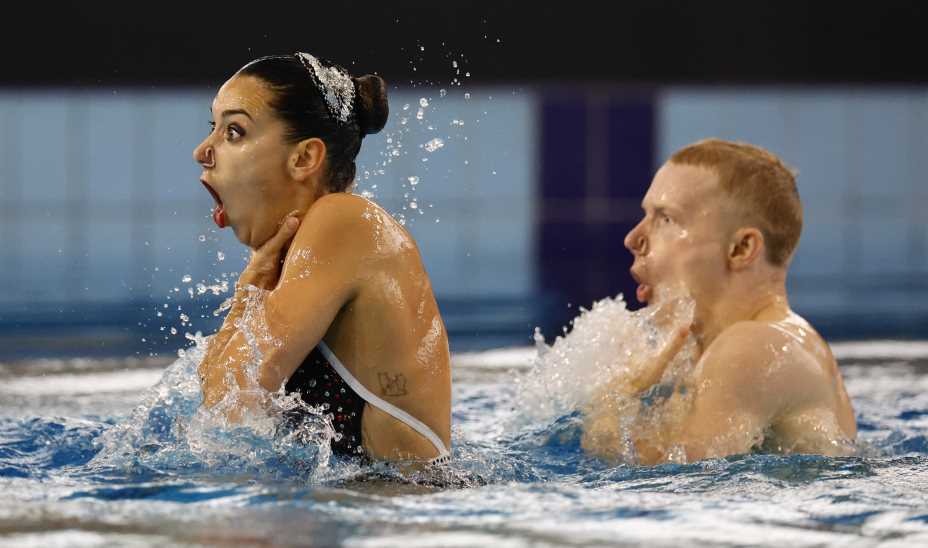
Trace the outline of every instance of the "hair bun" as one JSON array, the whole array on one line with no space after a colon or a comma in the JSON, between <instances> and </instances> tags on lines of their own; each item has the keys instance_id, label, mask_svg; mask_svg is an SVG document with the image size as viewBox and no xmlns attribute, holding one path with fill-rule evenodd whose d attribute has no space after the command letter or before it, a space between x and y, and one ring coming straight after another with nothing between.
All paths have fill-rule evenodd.
<instances>
[{"instance_id":1,"label":"hair bun","mask_svg":"<svg viewBox=\"0 0 928 548\"><path fill-rule=\"evenodd\" d=\"M353 79L357 90L356 109L356 114L360 130L362 135L374 134L382 130L386 123L389 111L385 82L381 77L374 75L366 75Z\"/></svg>"}]
</instances>

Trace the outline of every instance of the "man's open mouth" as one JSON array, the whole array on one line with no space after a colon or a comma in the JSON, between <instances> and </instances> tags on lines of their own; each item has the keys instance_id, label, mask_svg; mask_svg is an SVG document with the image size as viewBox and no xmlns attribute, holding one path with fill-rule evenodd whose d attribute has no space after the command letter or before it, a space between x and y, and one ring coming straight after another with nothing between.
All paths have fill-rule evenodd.
<instances>
[{"instance_id":1,"label":"man's open mouth","mask_svg":"<svg viewBox=\"0 0 928 548\"><path fill-rule=\"evenodd\" d=\"M201 179L200 181L212 196L216 203L212 212L212 216L214 221L219 228L224 228L226 225L225 213L223 203L217 192L206 182Z\"/></svg>"},{"instance_id":2,"label":"man's open mouth","mask_svg":"<svg viewBox=\"0 0 928 548\"><path fill-rule=\"evenodd\" d=\"M633 268L630 272L633 278L638 284L636 291L636 299L642 304L646 304L652 298L653 289L651 285L642 281L640 276Z\"/></svg>"}]
</instances>

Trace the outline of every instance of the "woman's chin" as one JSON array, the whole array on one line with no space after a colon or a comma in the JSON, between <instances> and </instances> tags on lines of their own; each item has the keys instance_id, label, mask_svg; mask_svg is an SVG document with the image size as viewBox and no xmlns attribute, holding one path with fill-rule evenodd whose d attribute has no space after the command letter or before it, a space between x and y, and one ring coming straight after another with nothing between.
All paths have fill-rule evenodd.
<instances>
[{"instance_id":1,"label":"woman's chin","mask_svg":"<svg viewBox=\"0 0 928 548\"><path fill-rule=\"evenodd\" d=\"M236 237L246 246L254 250L258 249L274 236L275 233L271 226L263 229L252 227L235 228Z\"/></svg>"},{"instance_id":2,"label":"woman's chin","mask_svg":"<svg viewBox=\"0 0 928 548\"><path fill-rule=\"evenodd\" d=\"M247 230L241 223L237 223L231 220L226 227L231 228L237 240L244 245L251 248L254 248L251 240L251 231Z\"/></svg>"}]
</instances>

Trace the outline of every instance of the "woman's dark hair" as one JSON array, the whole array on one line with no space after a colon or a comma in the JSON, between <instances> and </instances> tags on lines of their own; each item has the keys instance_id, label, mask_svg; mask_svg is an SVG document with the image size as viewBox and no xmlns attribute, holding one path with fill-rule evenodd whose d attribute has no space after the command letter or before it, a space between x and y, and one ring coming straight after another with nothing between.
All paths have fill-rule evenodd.
<instances>
[{"instance_id":1,"label":"woman's dark hair","mask_svg":"<svg viewBox=\"0 0 928 548\"><path fill-rule=\"evenodd\" d=\"M384 127L388 114L385 80L375 75L367 75L357 78L351 77L355 91L351 114L344 120L337 119L326 102L325 90L320 89L319 80L312 74L304 61L297 55L279 55L259 58L246 65L238 71L236 75L256 77L265 82L274 94L270 106L289 128L284 138L291 142L296 142L312 137L318 137L326 143L331 192L344 192L354 180L356 169L355 161L364 135L377 133ZM326 67L335 66L330 62L319 59Z\"/></svg>"}]
</instances>

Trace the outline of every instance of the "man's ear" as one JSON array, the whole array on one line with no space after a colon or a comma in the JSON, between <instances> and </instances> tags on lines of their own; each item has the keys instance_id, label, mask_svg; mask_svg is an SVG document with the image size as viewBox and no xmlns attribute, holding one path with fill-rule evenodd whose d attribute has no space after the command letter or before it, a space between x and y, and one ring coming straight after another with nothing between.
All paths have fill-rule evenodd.
<instances>
[{"instance_id":1,"label":"man's ear","mask_svg":"<svg viewBox=\"0 0 928 548\"><path fill-rule=\"evenodd\" d=\"M765 242L762 232L756 228L750 227L738 229L734 234L729 244L728 255L728 260L730 268L735 271L745 269L753 265L761 256L765 248Z\"/></svg>"},{"instance_id":2,"label":"man's ear","mask_svg":"<svg viewBox=\"0 0 928 548\"><path fill-rule=\"evenodd\" d=\"M307 180L312 176L321 172L325 161L327 151L325 143L320 138L312 137L299 142L290 157L288 166L291 176L297 180Z\"/></svg>"}]
</instances>

